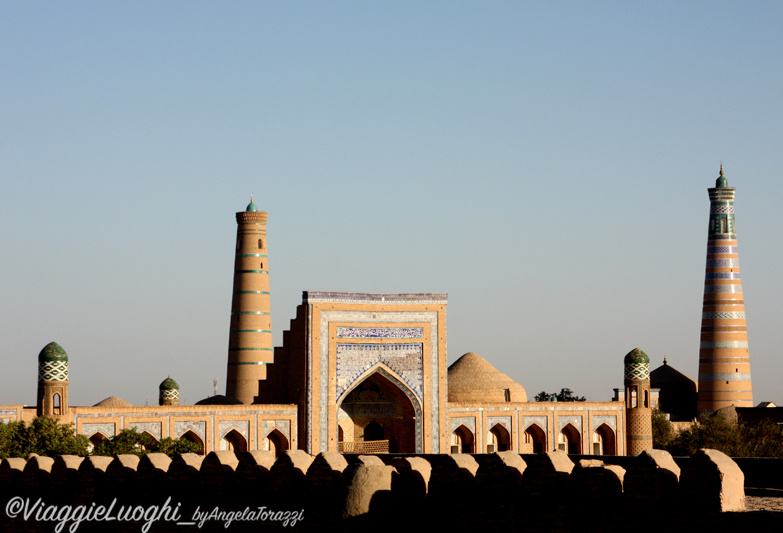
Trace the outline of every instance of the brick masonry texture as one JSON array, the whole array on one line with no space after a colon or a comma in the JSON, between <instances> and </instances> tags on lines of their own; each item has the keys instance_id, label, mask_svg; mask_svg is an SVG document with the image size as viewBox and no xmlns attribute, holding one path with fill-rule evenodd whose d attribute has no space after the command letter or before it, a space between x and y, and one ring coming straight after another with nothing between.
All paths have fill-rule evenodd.
<instances>
[{"instance_id":1,"label":"brick masonry texture","mask_svg":"<svg viewBox=\"0 0 783 533\"><path fill-rule=\"evenodd\" d=\"M204 457L188 454L170 459L162 455L78 458L73 456L3 460L0 464L0 503L4 507L12 496L40 497L52 505L104 503L117 498L119 504L147 505L160 504L170 496L187 518L196 507L235 510L265 506L271 509L304 510L304 519L293 530L390 531L405 528L446 528L456 531L621 531L641 513L645 514L645 528L685 531L710 527L712 531L767 531L783 522L780 500L768 494L748 499L750 509L725 513L709 506L720 500L746 501L742 484L732 488L719 480L740 468L725 455L716 462L709 456L677 459L682 471L659 455L652 457L611 457L613 465L591 458L581 460L558 451L525 456L510 452L473 455L459 454L358 456L326 452L313 457L298 449L277 457L267 452L213 452ZM10 519L2 514L0 531L52 531L52 525ZM671 476L667 491L673 497L662 506L659 493L645 491L662 473ZM263 528L255 523L232 523L229 531L284 530L273 525ZM140 524L114 524L113 531L138 531ZM688 491L697 486L705 497L693 498ZM224 530L221 524L211 523L206 530ZM171 524L166 524L153 530L177 529ZM658 511L648 513L653 503Z\"/></svg>"}]
</instances>

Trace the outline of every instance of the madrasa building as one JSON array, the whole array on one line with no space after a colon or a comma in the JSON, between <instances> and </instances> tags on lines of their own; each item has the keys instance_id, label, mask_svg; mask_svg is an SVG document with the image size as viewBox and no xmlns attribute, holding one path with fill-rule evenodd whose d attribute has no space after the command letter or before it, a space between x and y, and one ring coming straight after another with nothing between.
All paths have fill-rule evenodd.
<instances>
[{"instance_id":1,"label":"madrasa building","mask_svg":"<svg viewBox=\"0 0 783 533\"><path fill-rule=\"evenodd\" d=\"M272 343L269 279L270 268L266 229L267 217L252 200L245 210L236 214L237 232L225 395L213 396L191 405L179 405L179 386L170 376L160 383L158 406L135 406L113 396L89 407L69 405L68 354L55 342L46 345L38 356L37 406L0 406L0 421L30 420L44 414L74 425L75 432L87 436L94 445L132 427L157 441L167 437L188 439L198 444L203 452L268 450L278 454L293 448L315 455L321 452L430 454L437 453L485 453L509 450L521 453L537 453L560 449L570 454L618 455L637 454L652 447L650 373L648 356L636 348L624 358L625 388L619 400L603 402L530 402L523 387L476 353L466 353L447 368L446 310L448 297L446 293L380 294L306 291L279 348Z\"/></svg>"}]
</instances>

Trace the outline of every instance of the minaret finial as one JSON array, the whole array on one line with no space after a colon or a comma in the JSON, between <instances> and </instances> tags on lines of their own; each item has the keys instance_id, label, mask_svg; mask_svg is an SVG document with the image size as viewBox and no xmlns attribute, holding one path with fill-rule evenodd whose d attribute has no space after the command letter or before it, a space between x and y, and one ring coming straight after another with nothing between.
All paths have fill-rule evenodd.
<instances>
[{"instance_id":1,"label":"minaret finial","mask_svg":"<svg viewBox=\"0 0 783 533\"><path fill-rule=\"evenodd\" d=\"M723 176L724 174L722 165L722 161L720 164L720 176Z\"/></svg>"}]
</instances>

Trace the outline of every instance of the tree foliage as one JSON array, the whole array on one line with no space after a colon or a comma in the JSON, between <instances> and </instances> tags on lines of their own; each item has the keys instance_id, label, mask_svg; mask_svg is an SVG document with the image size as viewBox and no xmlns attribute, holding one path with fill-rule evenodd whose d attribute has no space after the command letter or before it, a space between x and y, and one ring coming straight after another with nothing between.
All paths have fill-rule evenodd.
<instances>
[{"instance_id":1,"label":"tree foliage","mask_svg":"<svg viewBox=\"0 0 783 533\"><path fill-rule=\"evenodd\" d=\"M155 446L152 451L168 454L171 457L187 453L201 453L201 445L183 438L175 439L168 437L167 438L161 439Z\"/></svg>"},{"instance_id":2,"label":"tree foliage","mask_svg":"<svg viewBox=\"0 0 783 533\"><path fill-rule=\"evenodd\" d=\"M51 417L41 416L34 419L29 426L23 421L0 424L0 458L17 457L25 457L31 453L52 457L67 454L83 456L88 455L89 440L84 436L75 434L72 424L64 424Z\"/></svg>"},{"instance_id":3,"label":"tree foliage","mask_svg":"<svg viewBox=\"0 0 783 533\"><path fill-rule=\"evenodd\" d=\"M159 452L172 456L190 452L201 453L201 446L186 439L165 438L156 443L147 433L140 433L134 429L122 430L118 435L96 444L90 454L89 449L90 442L86 436L75 434L72 424L63 424L54 418L43 416L34 419L29 426L23 421L0 424L0 459L12 457L26 457L32 453L44 456L53 457L66 454L84 456L91 455L101 455L112 456L120 454L129 454L142 455L153 452Z\"/></svg>"},{"instance_id":4,"label":"tree foliage","mask_svg":"<svg viewBox=\"0 0 783 533\"><path fill-rule=\"evenodd\" d=\"M690 456L702 448L706 448L718 450L732 457L783 457L783 428L769 420L764 420L757 424L751 425L728 421L721 413L713 413L701 418L691 427L676 434L672 433L668 441L661 440L661 448L668 451L675 456ZM653 422L653 436L655 445L656 433L655 416Z\"/></svg>"},{"instance_id":5,"label":"tree foliage","mask_svg":"<svg viewBox=\"0 0 783 533\"><path fill-rule=\"evenodd\" d=\"M657 408L652 410L652 423L653 445L654 449L667 449L667 448L674 437L674 432L673 427L666 414Z\"/></svg>"},{"instance_id":6,"label":"tree foliage","mask_svg":"<svg viewBox=\"0 0 783 533\"><path fill-rule=\"evenodd\" d=\"M147 433L139 433L136 428L122 430L110 439L106 439L95 445L92 451L92 455L112 456L123 454L132 454L141 456L150 453L163 453L172 456L190 452L199 453L201 449L199 445L186 439L174 439L167 437L157 442Z\"/></svg>"},{"instance_id":7,"label":"tree foliage","mask_svg":"<svg viewBox=\"0 0 783 533\"><path fill-rule=\"evenodd\" d=\"M569 402L577 402L586 401L585 396L576 396L570 388L562 388L559 393L548 393L544 391L537 394L534 399L538 402L548 401Z\"/></svg>"},{"instance_id":8,"label":"tree foliage","mask_svg":"<svg viewBox=\"0 0 783 533\"><path fill-rule=\"evenodd\" d=\"M143 455L148 452L153 445L153 439L146 433L139 433L135 428L121 430L118 434L108 439L103 440L95 445L92 451L92 455L110 456L126 454Z\"/></svg>"}]
</instances>

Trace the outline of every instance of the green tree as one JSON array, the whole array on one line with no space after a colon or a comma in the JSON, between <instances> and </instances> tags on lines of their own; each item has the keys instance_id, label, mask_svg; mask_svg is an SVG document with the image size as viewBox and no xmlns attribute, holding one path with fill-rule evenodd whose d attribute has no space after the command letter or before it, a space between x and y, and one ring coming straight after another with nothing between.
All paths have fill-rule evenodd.
<instances>
[{"instance_id":1,"label":"green tree","mask_svg":"<svg viewBox=\"0 0 783 533\"><path fill-rule=\"evenodd\" d=\"M0 458L11 457L25 457L31 453L52 457L67 454L84 456L88 454L89 441L85 436L75 434L72 424L64 424L51 417L42 416L35 418L29 426L22 421L5 424L0 424Z\"/></svg>"},{"instance_id":2,"label":"green tree","mask_svg":"<svg viewBox=\"0 0 783 533\"><path fill-rule=\"evenodd\" d=\"M201 453L201 445L183 438L175 439L168 437L160 440L152 449L153 452L164 453L171 457L187 453Z\"/></svg>"},{"instance_id":3,"label":"green tree","mask_svg":"<svg viewBox=\"0 0 783 533\"><path fill-rule=\"evenodd\" d=\"M24 457L24 453L22 441L19 437L25 430L25 422L21 422L0 423L0 459L12 457Z\"/></svg>"},{"instance_id":4,"label":"green tree","mask_svg":"<svg viewBox=\"0 0 783 533\"><path fill-rule=\"evenodd\" d=\"M741 425L727 420L722 413L711 413L699 419L691 428L680 432L668 443L667 450L674 456L690 456L702 448L706 448L718 450L730 456L735 457L747 456L747 448L744 442L743 429Z\"/></svg>"},{"instance_id":5,"label":"green tree","mask_svg":"<svg viewBox=\"0 0 783 533\"><path fill-rule=\"evenodd\" d=\"M656 449L666 449L674 437L674 431L671 423L664 412L660 411L657 407L652 412L653 447Z\"/></svg>"},{"instance_id":6,"label":"green tree","mask_svg":"<svg viewBox=\"0 0 783 533\"><path fill-rule=\"evenodd\" d=\"M573 402L578 402L587 400L584 396L576 396L570 388L562 388L559 393L548 393L544 391L537 394L534 399L539 402L544 401Z\"/></svg>"},{"instance_id":7,"label":"green tree","mask_svg":"<svg viewBox=\"0 0 783 533\"><path fill-rule=\"evenodd\" d=\"M96 444L91 455L113 456L123 454L132 454L140 456L150 453L164 453L172 457L179 454L191 452L200 454L201 446L186 439L174 439L169 437L162 439L157 443L146 433L139 433L136 428L122 430L114 437Z\"/></svg>"},{"instance_id":8,"label":"green tree","mask_svg":"<svg viewBox=\"0 0 783 533\"><path fill-rule=\"evenodd\" d=\"M783 457L783 428L770 420L766 419L755 425L742 425L742 434L745 447L744 456L751 457Z\"/></svg>"},{"instance_id":9,"label":"green tree","mask_svg":"<svg viewBox=\"0 0 783 533\"><path fill-rule=\"evenodd\" d=\"M93 447L92 455L111 456L124 454L145 455L153 445L153 439L146 433L139 433L135 428L122 430L110 439L104 440Z\"/></svg>"}]
</instances>

